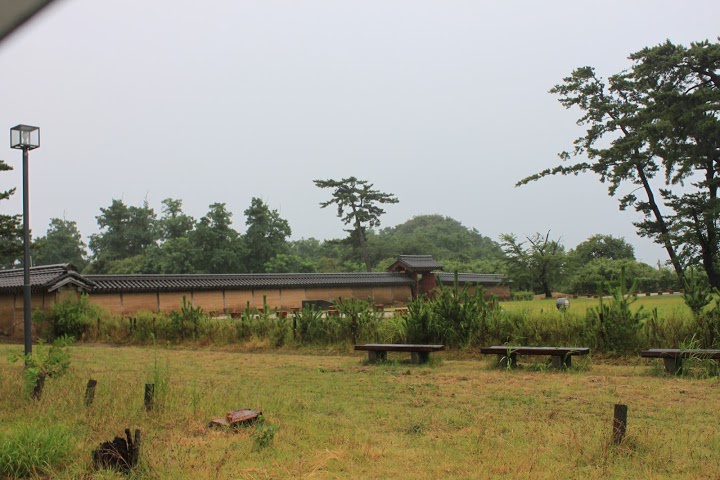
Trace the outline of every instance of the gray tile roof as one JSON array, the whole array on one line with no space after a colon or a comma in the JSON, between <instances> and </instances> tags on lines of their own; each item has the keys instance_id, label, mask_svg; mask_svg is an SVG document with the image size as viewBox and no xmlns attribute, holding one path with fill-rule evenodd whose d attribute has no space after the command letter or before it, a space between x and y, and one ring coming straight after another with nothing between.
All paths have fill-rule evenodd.
<instances>
[{"instance_id":1,"label":"gray tile roof","mask_svg":"<svg viewBox=\"0 0 720 480\"><path fill-rule=\"evenodd\" d=\"M424 271L439 270L443 268L443 265L435 261L431 255L400 255L398 258L398 262L415 271Z\"/></svg>"},{"instance_id":2,"label":"gray tile roof","mask_svg":"<svg viewBox=\"0 0 720 480\"><path fill-rule=\"evenodd\" d=\"M30 268L30 279L31 291L35 292L44 291L51 289L56 285L66 280L71 279L75 284L84 286L89 289L94 285L93 282L77 273L76 268L70 264L57 264L55 265L40 266ZM0 293L23 293L24 275L23 269L13 269L11 270L0 270Z\"/></svg>"},{"instance_id":3,"label":"gray tile roof","mask_svg":"<svg viewBox=\"0 0 720 480\"><path fill-rule=\"evenodd\" d=\"M506 276L501 274L486 274L464 273L458 273L458 281L460 284L475 283L482 285L496 285L509 283ZM437 273L436 277L439 283L446 284L454 284L454 273Z\"/></svg>"},{"instance_id":4,"label":"gray tile roof","mask_svg":"<svg viewBox=\"0 0 720 480\"><path fill-rule=\"evenodd\" d=\"M415 284L404 273L313 273L251 274L175 275L86 275L95 284L94 293L157 291L242 290L257 288L302 288L384 286L409 286Z\"/></svg>"}]
</instances>

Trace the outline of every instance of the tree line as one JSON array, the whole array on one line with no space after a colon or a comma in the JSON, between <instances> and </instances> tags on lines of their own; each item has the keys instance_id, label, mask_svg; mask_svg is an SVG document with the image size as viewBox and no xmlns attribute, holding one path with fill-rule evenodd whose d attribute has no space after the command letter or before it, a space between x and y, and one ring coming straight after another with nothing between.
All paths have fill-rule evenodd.
<instances>
[{"instance_id":1,"label":"tree line","mask_svg":"<svg viewBox=\"0 0 720 480\"><path fill-rule=\"evenodd\" d=\"M622 269L646 291L682 285L687 269L695 266L713 288L720 287L720 43L696 42L687 47L668 42L630 54L631 67L604 80L592 67L579 67L551 90L565 107L579 109L578 124L587 127L585 134L575 140L572 150L560 153L561 164L518 181L519 186L552 175L596 173L613 197L625 188L633 189L619 198L620 209L634 208L643 219L635 223L638 234L652 239L665 248L673 271L636 262L631 246L621 239L596 234L570 251L548 231L524 235L502 234L498 243L448 217L422 214L394 227L379 229L383 206L399 202L395 195L374 189L372 183L353 177L313 181L318 188L331 189L331 198L319 206L335 206L342 222L348 226L348 238L327 240L307 239L292 241L289 223L260 199L254 197L245 213L247 231L242 235L231 227L232 214L223 203L211 204L208 213L197 221L183 212L181 200L165 199L159 218L147 203L131 207L116 199L97 216L100 232L89 237L89 255L74 221L52 218L47 234L33 242L35 264L71 261L87 272L134 273L323 272L381 270L399 254L432 254L450 270L508 274L515 287L549 295L556 290L591 294L599 281L618 276ZM17 266L23 243L19 215L0 215L0 265ZM0 193L0 201L12 195L13 189ZM0 172L11 168L0 160Z\"/></svg>"}]
</instances>

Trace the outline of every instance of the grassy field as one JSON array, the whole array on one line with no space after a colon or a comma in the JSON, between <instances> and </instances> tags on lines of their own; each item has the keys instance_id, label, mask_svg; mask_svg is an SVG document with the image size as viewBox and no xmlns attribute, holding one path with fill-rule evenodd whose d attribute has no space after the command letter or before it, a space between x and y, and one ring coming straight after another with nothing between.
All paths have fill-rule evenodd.
<instances>
[{"instance_id":1,"label":"grassy field","mask_svg":"<svg viewBox=\"0 0 720 480\"><path fill-rule=\"evenodd\" d=\"M143 429L142 459L135 478L242 478L506 478L511 479L576 478L720 478L720 433L717 428L717 412L720 408L720 384L714 379L664 377L655 362L628 359L614 363L589 359L573 372L554 372L531 366L511 371L492 368L492 359L458 358L449 351L427 366L406 364L404 355L392 355L386 365L366 365L361 354L311 355L290 351L261 352L94 346L73 346L71 374L47 382L43 398L36 403L22 398L21 365L0 360L0 436L27 425L37 429L58 424L70 432L71 455L65 464L50 471L50 478L121 478L119 474L91 471L90 452L100 443L122 433L126 427ZM251 427L236 432L207 430L208 419L242 407L262 409L268 422L278 428L270 446L259 448L257 431ZM147 414L143 408L143 385L152 377L169 380L163 410ZM622 402L629 406L628 436L621 446L610 445L613 404ZM88 377L99 381L95 403L88 408L82 402ZM1 359L22 349L20 345L0 345Z\"/></svg>"},{"instance_id":2,"label":"grassy field","mask_svg":"<svg viewBox=\"0 0 720 480\"><path fill-rule=\"evenodd\" d=\"M661 317L666 317L671 315L680 316L691 316L691 311L685 304L681 295L663 295L661 296L639 296L637 300L632 306L636 309L642 307L644 310L649 312L656 308ZM527 301L512 301L499 303L503 309L513 312L524 312L530 314L536 314L556 311L555 303L556 299L536 299ZM583 315L587 309L597 306L600 301L596 298L580 298L576 299L570 299L571 304L568 312L579 315Z\"/></svg>"}]
</instances>

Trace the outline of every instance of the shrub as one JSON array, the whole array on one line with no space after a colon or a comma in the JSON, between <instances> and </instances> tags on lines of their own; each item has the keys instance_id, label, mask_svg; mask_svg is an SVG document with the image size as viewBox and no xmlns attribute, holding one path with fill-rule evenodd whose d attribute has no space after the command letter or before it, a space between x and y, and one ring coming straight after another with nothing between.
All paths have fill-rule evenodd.
<instances>
[{"instance_id":1,"label":"shrub","mask_svg":"<svg viewBox=\"0 0 720 480\"><path fill-rule=\"evenodd\" d=\"M632 282L630 289L626 288L627 282L624 267L618 278L612 282L606 282L605 286L606 290L612 297L610 302L605 302L601 294L599 300L599 306L587 310L596 336L597 347L603 350L618 353L624 353L636 348L638 344L638 333L648 315L641 308L633 312L631 306L637 299L636 291L637 281Z\"/></svg>"},{"instance_id":2,"label":"shrub","mask_svg":"<svg viewBox=\"0 0 720 480\"><path fill-rule=\"evenodd\" d=\"M70 356L66 347L73 343L73 338L64 336L54 340L49 347L40 339L33 352L27 355L14 355L10 357L10 361L14 362L21 359L25 361L26 367L23 371L23 378L26 392L29 396L33 394L40 377L49 378L62 376L68 371L70 364Z\"/></svg>"},{"instance_id":3,"label":"shrub","mask_svg":"<svg viewBox=\"0 0 720 480\"><path fill-rule=\"evenodd\" d=\"M534 292L530 291L526 291L520 290L518 291L511 291L511 300L516 301L529 301L534 299Z\"/></svg>"},{"instance_id":4,"label":"shrub","mask_svg":"<svg viewBox=\"0 0 720 480\"><path fill-rule=\"evenodd\" d=\"M684 290L683 299L692 312L697 326L698 340L700 345L706 348L714 347L720 337L720 310L718 297L720 297L720 292L709 284L708 280L700 275L695 269L688 269L684 283Z\"/></svg>"},{"instance_id":5,"label":"shrub","mask_svg":"<svg viewBox=\"0 0 720 480\"><path fill-rule=\"evenodd\" d=\"M322 324L323 322L323 311L312 306L306 306L301 310L293 313L293 322L295 329L295 339L300 343L310 343L320 341L320 334L323 330Z\"/></svg>"},{"instance_id":6,"label":"shrub","mask_svg":"<svg viewBox=\"0 0 720 480\"><path fill-rule=\"evenodd\" d=\"M71 336L78 339L83 338L86 332L93 321L100 317L102 313L99 307L90 303L87 293L76 299L72 298L67 298L53 305L49 312L44 312L38 311L35 316L42 328L47 327L48 331L44 335L50 339L66 336Z\"/></svg>"},{"instance_id":7,"label":"shrub","mask_svg":"<svg viewBox=\"0 0 720 480\"><path fill-rule=\"evenodd\" d=\"M407 305L407 312L402 315L404 323L406 339L409 343L426 344L431 343L441 337L438 326L435 321L435 313L432 307L432 301L428 301L424 297L420 297L411 301Z\"/></svg>"},{"instance_id":8,"label":"shrub","mask_svg":"<svg viewBox=\"0 0 720 480\"><path fill-rule=\"evenodd\" d=\"M23 422L11 425L7 430L0 432L0 475L4 478L13 478L36 477L42 475L51 475L55 469L59 468L71 459L70 454L74 447L75 439L70 429L63 424L42 422L41 421Z\"/></svg>"}]
</instances>

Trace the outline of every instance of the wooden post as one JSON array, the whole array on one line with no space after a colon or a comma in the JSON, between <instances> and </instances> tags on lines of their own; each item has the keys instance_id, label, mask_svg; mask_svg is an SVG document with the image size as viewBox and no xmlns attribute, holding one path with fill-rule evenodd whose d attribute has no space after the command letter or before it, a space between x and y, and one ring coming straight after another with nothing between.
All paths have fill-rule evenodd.
<instances>
[{"instance_id":1,"label":"wooden post","mask_svg":"<svg viewBox=\"0 0 720 480\"><path fill-rule=\"evenodd\" d=\"M32 396L33 400L40 400L43 391L45 378L46 378L45 374L39 374L36 380L36 383L33 389Z\"/></svg>"},{"instance_id":2,"label":"wooden post","mask_svg":"<svg viewBox=\"0 0 720 480\"><path fill-rule=\"evenodd\" d=\"M627 420L627 415L628 409L627 405L619 404L614 404L613 431L613 444L618 445L622 442L626 432Z\"/></svg>"},{"instance_id":3,"label":"wooden post","mask_svg":"<svg viewBox=\"0 0 720 480\"><path fill-rule=\"evenodd\" d=\"M144 402L146 411L152 411L154 404L154 396L155 384L146 384L145 387Z\"/></svg>"},{"instance_id":4,"label":"wooden post","mask_svg":"<svg viewBox=\"0 0 720 480\"><path fill-rule=\"evenodd\" d=\"M93 379L89 379L86 387L85 400L85 406L89 406L93 403L94 399L95 392L95 388L97 384L97 381Z\"/></svg>"}]
</instances>

